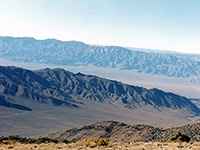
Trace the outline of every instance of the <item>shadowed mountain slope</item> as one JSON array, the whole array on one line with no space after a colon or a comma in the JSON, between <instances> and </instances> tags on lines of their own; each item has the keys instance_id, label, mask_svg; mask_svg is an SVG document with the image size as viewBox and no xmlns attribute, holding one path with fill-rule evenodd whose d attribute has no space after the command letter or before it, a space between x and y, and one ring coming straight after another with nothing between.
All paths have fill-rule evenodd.
<instances>
[{"instance_id":1,"label":"shadowed mountain slope","mask_svg":"<svg viewBox=\"0 0 200 150\"><path fill-rule=\"evenodd\" d=\"M9 108L13 108L21 110L30 111L31 111L33 110L25 106L11 103L12 102L8 102L5 96L0 95L0 106L4 106Z\"/></svg>"},{"instance_id":2,"label":"shadowed mountain slope","mask_svg":"<svg viewBox=\"0 0 200 150\"><path fill-rule=\"evenodd\" d=\"M0 66L0 115L1 113L0 122L2 123L0 126L0 133L4 135L17 134L26 136L29 135L39 135L58 129L69 127L78 127L93 122L105 120L113 120L124 121L130 123L143 123L152 125L167 126L174 126L186 124L195 121L195 118L199 116L200 110L190 100L185 97L155 89L147 89L140 87L134 86L111 80L90 75L86 75L79 73L75 74L58 68L54 69L49 69L49 68L33 71L15 67L6 67Z\"/></svg>"},{"instance_id":3,"label":"shadowed mountain slope","mask_svg":"<svg viewBox=\"0 0 200 150\"><path fill-rule=\"evenodd\" d=\"M199 110L191 101L184 97L171 93L166 93L160 90L156 89L152 89L148 90L144 88L125 84L115 81L105 79L94 76L81 74L82 73L75 74L66 71L62 69L47 69L43 70L36 71L37 75L38 74L50 83L54 85L61 91L64 93L68 93L72 98L74 94L80 98L78 99L97 101L105 103L120 103L126 107L126 108L130 108L134 109L135 107L150 106L158 109L164 107L164 108L181 109L185 109L189 110L198 114Z\"/></svg>"},{"instance_id":4,"label":"shadowed mountain slope","mask_svg":"<svg viewBox=\"0 0 200 150\"><path fill-rule=\"evenodd\" d=\"M190 115L194 114L197 115L200 111L191 101L184 97L171 93L166 93L160 90L156 89L150 89L150 90L140 87L128 85L123 83L93 76L89 75L85 75L80 73L74 74L59 68L55 69L45 69L33 71L28 70L20 68L12 67L4 67L0 66L0 93L5 95L9 95L16 96L29 99L42 103L51 103L55 105L64 105L74 107L78 107L82 105L86 101L95 101L103 103L108 103L119 104L127 108L133 109L137 107L149 106L156 109L161 110L164 108L178 109L179 110L190 112Z\"/></svg>"},{"instance_id":5,"label":"shadowed mountain slope","mask_svg":"<svg viewBox=\"0 0 200 150\"><path fill-rule=\"evenodd\" d=\"M180 132L184 133L192 138L192 141L200 141L200 124L195 124L184 126L173 128L164 128L156 127L145 125L140 124L142 125L127 124L119 122L113 121L101 121L103 122L99 122L79 128L67 129L63 130L55 131L44 136L46 136L60 140L66 139L74 141L82 140L88 138L93 138L91 139L100 138L108 138L110 141L115 142L135 142L139 141L148 142L153 141L162 142L166 142L171 134L176 132Z\"/></svg>"},{"instance_id":6,"label":"shadowed mountain slope","mask_svg":"<svg viewBox=\"0 0 200 150\"><path fill-rule=\"evenodd\" d=\"M54 86L42 77L32 71L20 68L12 67L2 67L1 65L0 70L0 93L5 95L9 95L19 97L36 101L40 103L51 103L55 105L65 105L73 107L79 107L75 104L70 103L67 99L66 101L65 98L67 98L67 95L63 95L63 97L58 99L54 95L54 91L59 93L59 91L61 96L63 92L61 92Z\"/></svg>"}]
</instances>

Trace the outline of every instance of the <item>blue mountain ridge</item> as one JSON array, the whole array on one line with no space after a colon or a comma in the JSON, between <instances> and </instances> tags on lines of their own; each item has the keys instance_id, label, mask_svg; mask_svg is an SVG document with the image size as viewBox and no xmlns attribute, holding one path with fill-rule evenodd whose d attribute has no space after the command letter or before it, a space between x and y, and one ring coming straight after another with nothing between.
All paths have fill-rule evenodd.
<instances>
[{"instance_id":1,"label":"blue mountain ridge","mask_svg":"<svg viewBox=\"0 0 200 150\"><path fill-rule=\"evenodd\" d=\"M193 55L166 53L146 52L142 51L130 50L126 48L115 46L93 46L82 43L84 42L70 41L61 41L54 39L41 40L37 40L33 38L26 37L22 38L4 37L0 37L0 57L2 57L13 61L28 62L48 64L56 65L73 66L84 66L91 65L99 67L104 67L119 68L123 70L135 70L141 72L157 75L163 75L169 77L183 78L195 76L195 77L199 78L200 74L200 60L198 55Z\"/></svg>"}]
</instances>

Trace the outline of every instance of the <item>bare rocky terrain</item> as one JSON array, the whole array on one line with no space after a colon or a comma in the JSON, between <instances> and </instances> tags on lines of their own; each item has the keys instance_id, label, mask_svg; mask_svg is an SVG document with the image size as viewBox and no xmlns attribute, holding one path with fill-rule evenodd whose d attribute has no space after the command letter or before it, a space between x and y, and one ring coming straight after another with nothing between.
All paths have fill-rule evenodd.
<instances>
[{"instance_id":1,"label":"bare rocky terrain","mask_svg":"<svg viewBox=\"0 0 200 150\"><path fill-rule=\"evenodd\" d=\"M72 72L66 71L63 69L55 68L57 69L49 69L49 68L33 71L15 67L6 67L0 66L1 79L0 92L3 96L1 96L2 101L12 101L12 97L8 98L6 97L13 96L31 100L40 103L51 104L56 106L63 105L76 108L80 107L87 101L93 101L103 103L114 104L118 104L126 108L133 109L138 107L149 106L155 109L161 110L167 108L174 110L178 110L184 113L184 109L188 110L187 111L187 116L191 116L198 115L200 112L199 108L195 105L188 99L185 97L181 96L171 93L167 93L158 89L150 89L150 90L140 87L124 84L120 82L115 81L97 77L98 76L86 75L81 73L73 74Z\"/></svg>"},{"instance_id":2,"label":"bare rocky terrain","mask_svg":"<svg viewBox=\"0 0 200 150\"><path fill-rule=\"evenodd\" d=\"M120 82L91 75L85 75L81 73L75 74L60 68L52 69L47 68L33 71L12 66L13 67L7 67L1 66L0 69L0 109L1 118L0 116L0 130L1 135L7 135L36 136L44 134L54 130L78 127L99 121L108 120L114 120L133 124L143 124L167 127L178 126L197 122L200 111L198 107L185 97L172 93L168 93L158 89L148 89L141 87L120 83Z\"/></svg>"},{"instance_id":3,"label":"bare rocky terrain","mask_svg":"<svg viewBox=\"0 0 200 150\"><path fill-rule=\"evenodd\" d=\"M191 141L200 141L200 125L199 123L190 125L180 126L182 127L167 128L155 127L141 124L139 125L131 124L127 124L119 122L113 121L102 121L79 128L68 129L55 131L43 136L46 136L50 138L56 139L60 141L64 139L67 139L73 141L79 141L81 140L90 138L95 139L106 138L108 139L112 142L161 142L167 142L167 139L168 141L170 135L174 133L179 132L183 133L191 137Z\"/></svg>"}]
</instances>

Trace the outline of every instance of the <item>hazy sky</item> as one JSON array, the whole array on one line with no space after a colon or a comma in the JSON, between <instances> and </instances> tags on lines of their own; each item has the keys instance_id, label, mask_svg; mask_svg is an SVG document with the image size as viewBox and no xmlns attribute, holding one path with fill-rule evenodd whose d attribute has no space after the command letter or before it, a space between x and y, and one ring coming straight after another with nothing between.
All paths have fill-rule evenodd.
<instances>
[{"instance_id":1,"label":"hazy sky","mask_svg":"<svg viewBox=\"0 0 200 150\"><path fill-rule=\"evenodd\" d=\"M38 39L54 38L65 41L74 40L92 44L111 45L157 49L172 50L193 53L200 53L200 0L0 0L0 36L11 36L18 37L29 36Z\"/></svg>"}]
</instances>

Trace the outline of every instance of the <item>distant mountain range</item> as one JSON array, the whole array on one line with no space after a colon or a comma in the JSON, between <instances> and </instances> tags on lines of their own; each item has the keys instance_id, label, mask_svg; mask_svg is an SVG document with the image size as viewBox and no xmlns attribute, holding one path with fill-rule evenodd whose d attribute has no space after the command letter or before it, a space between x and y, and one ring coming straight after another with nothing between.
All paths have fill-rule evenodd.
<instances>
[{"instance_id":1,"label":"distant mountain range","mask_svg":"<svg viewBox=\"0 0 200 150\"><path fill-rule=\"evenodd\" d=\"M177 132L180 132L190 136L192 141L200 141L200 125L199 123L190 125L180 126L182 127L170 128L162 128L145 125L141 125L127 124L119 122L113 121L101 121L103 122L99 122L85 126L80 128L66 129L61 130L52 132L44 136L47 136L56 139L60 141L64 139L67 139L73 141L77 141L90 138L94 139L96 138L100 139L101 138L106 138L110 140L112 142L140 142L138 141L147 142L167 142L167 139L168 141L170 135Z\"/></svg>"},{"instance_id":2,"label":"distant mountain range","mask_svg":"<svg viewBox=\"0 0 200 150\"><path fill-rule=\"evenodd\" d=\"M200 118L199 104L200 66L200 55L173 53L169 52L165 53L157 51L133 48L132 49L115 46L95 46L75 41L60 41L55 39L39 40L33 38L23 37L25 38L0 37L0 64L8 65L7 60L12 61L13 66L0 66L0 134L4 135L17 134L24 136L35 136L47 133L51 131L59 129L79 127L94 122L106 120L114 120L134 124L143 124L168 127L177 126L198 122ZM35 63L39 69L35 70L31 70L15 67L19 61L30 66ZM75 73L57 67L71 68ZM44 64L50 68L42 69ZM53 66L57 66L55 69L49 69ZM125 80L127 84L120 82ZM188 99L191 98L192 102Z\"/></svg>"},{"instance_id":3,"label":"distant mountain range","mask_svg":"<svg viewBox=\"0 0 200 150\"><path fill-rule=\"evenodd\" d=\"M112 119L113 120L126 121L134 123L142 123L156 125L174 126L176 125L185 124L193 120L192 118L198 117L200 113L200 109L185 97L155 89L147 89L140 87L134 86L111 80L90 75L85 75L81 73L74 74L74 73L57 68L55 69L51 69L47 68L33 71L12 66L13 67L8 67L0 66L0 115L1 113L0 122L2 123L0 126L0 133L5 134L14 133L22 135L36 135L44 133L50 130L68 127L75 127L97 121Z\"/></svg>"},{"instance_id":4,"label":"distant mountain range","mask_svg":"<svg viewBox=\"0 0 200 150\"><path fill-rule=\"evenodd\" d=\"M70 66L86 66L90 65L100 67L104 67L119 68L123 70L136 70L140 72L157 75L163 75L169 77L177 77L175 78L184 77L189 77L194 76L199 79L200 73L200 56L196 55L173 54L169 53L156 53L150 52L138 51L139 49L130 50L126 48L114 46L92 46L85 44L81 42L71 41L65 42L53 39L41 40L37 40L33 38L26 38L0 37L0 57L6 58L10 60L24 62L31 62L48 64Z\"/></svg>"}]
</instances>

